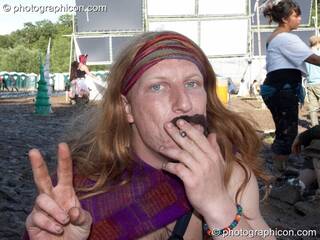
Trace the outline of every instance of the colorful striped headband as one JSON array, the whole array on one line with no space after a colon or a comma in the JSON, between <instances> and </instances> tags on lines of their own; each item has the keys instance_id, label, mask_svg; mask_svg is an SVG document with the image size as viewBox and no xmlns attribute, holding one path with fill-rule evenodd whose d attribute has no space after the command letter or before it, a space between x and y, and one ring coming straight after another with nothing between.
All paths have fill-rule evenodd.
<instances>
[{"instance_id":1,"label":"colorful striped headband","mask_svg":"<svg viewBox=\"0 0 320 240\"><path fill-rule=\"evenodd\" d=\"M203 57L199 51L189 39L184 36L177 33L168 32L161 34L150 40L145 43L137 53L133 61L127 70L125 75L124 75L122 88L121 93L125 96L146 70L153 66L159 62L166 59L181 59L190 61L196 65L199 69L205 80L206 78L206 74L205 68L203 64Z\"/></svg>"}]
</instances>

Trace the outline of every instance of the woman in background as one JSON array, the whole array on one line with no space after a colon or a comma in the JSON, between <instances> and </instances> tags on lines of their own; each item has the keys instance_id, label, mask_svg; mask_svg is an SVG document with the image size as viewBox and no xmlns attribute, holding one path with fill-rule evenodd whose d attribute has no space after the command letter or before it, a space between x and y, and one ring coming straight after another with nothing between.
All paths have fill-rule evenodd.
<instances>
[{"instance_id":1,"label":"woman in background","mask_svg":"<svg viewBox=\"0 0 320 240\"><path fill-rule=\"evenodd\" d=\"M80 62L74 61L71 65L70 78L69 76L70 84L70 89L69 93L70 103L72 103L78 97L77 94L76 89L77 75L77 71L79 63Z\"/></svg>"},{"instance_id":2,"label":"woman in background","mask_svg":"<svg viewBox=\"0 0 320 240\"><path fill-rule=\"evenodd\" d=\"M73 100L77 101L80 97L81 100L82 98L87 100L86 101L87 103L89 100L90 90L87 85L86 82L86 75L88 75L93 78L96 79L96 78L89 70L89 69L86 64L88 55L80 55L79 58L79 62L75 61L71 64L70 80L71 84L71 90L69 96L72 102Z\"/></svg>"},{"instance_id":3,"label":"woman in background","mask_svg":"<svg viewBox=\"0 0 320 240\"><path fill-rule=\"evenodd\" d=\"M264 101L272 114L276 129L275 135L275 139L272 145L272 150L274 154L273 161L274 173L277 177L284 172L289 154L291 153L291 146L298 132L298 106L299 102L303 103L304 96L301 85L302 77L306 72L305 62L317 65L320 65L320 57L314 54L310 48L296 35L290 32L298 27L301 21L301 11L299 5L292 0L270 1L266 4L263 12L265 17L269 18L269 23L274 22L279 23L267 41L266 48L266 60L267 76L261 88L261 94Z\"/></svg>"}]
</instances>

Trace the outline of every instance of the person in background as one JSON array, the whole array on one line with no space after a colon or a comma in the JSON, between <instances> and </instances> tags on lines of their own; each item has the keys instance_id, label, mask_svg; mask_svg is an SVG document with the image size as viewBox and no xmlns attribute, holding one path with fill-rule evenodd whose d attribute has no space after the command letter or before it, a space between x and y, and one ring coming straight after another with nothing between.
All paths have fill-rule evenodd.
<instances>
[{"instance_id":1,"label":"person in background","mask_svg":"<svg viewBox=\"0 0 320 240\"><path fill-rule=\"evenodd\" d=\"M2 87L3 91L5 89L8 91L10 91L7 84L7 78L6 80L5 76L2 76Z\"/></svg>"},{"instance_id":2,"label":"person in background","mask_svg":"<svg viewBox=\"0 0 320 240\"><path fill-rule=\"evenodd\" d=\"M267 41L266 63L267 75L263 85L261 85L261 95L266 105L269 109L271 113L276 127L275 138L271 148L273 152L273 171L275 176L279 176L285 171L287 160L291 152L291 146L298 132L298 104L303 102L304 98L303 89L301 84L303 75L307 72L305 64L306 62L320 66L320 57L315 54L299 37L290 31L297 29L301 21L301 11L299 5L295 2L291 0L266 1L264 8L264 16L268 18L270 22L275 21L278 25L272 33Z\"/></svg>"},{"instance_id":3,"label":"person in background","mask_svg":"<svg viewBox=\"0 0 320 240\"><path fill-rule=\"evenodd\" d=\"M0 77L0 92L3 88L4 91L4 86L3 83L4 85L3 81L4 83L4 78L1 74Z\"/></svg>"},{"instance_id":4,"label":"person in background","mask_svg":"<svg viewBox=\"0 0 320 240\"><path fill-rule=\"evenodd\" d=\"M318 117L319 106L320 90L320 67L308 63L306 64L307 68L307 92L309 109L311 122L312 126L315 126L319 124ZM320 55L320 37L318 36L312 36L309 40L310 46L312 50L315 54Z\"/></svg>"},{"instance_id":5,"label":"person in background","mask_svg":"<svg viewBox=\"0 0 320 240\"><path fill-rule=\"evenodd\" d=\"M17 87L17 81L15 76L10 76L9 78L11 82L11 90L13 93L14 88L18 93L19 89Z\"/></svg>"},{"instance_id":6,"label":"person in background","mask_svg":"<svg viewBox=\"0 0 320 240\"><path fill-rule=\"evenodd\" d=\"M292 145L292 153L301 156L303 159L303 164L297 176L293 176L284 178L281 184L271 189L270 197L275 198L293 205L294 203L297 210L308 215L316 212L320 213L320 187L319 189L320 183L320 126L317 125L299 134L295 139Z\"/></svg>"},{"instance_id":7,"label":"person in background","mask_svg":"<svg viewBox=\"0 0 320 240\"><path fill-rule=\"evenodd\" d=\"M255 97L256 97L256 98L260 96L260 88L259 84L257 80L254 80L250 86L250 96Z\"/></svg>"},{"instance_id":8,"label":"person in background","mask_svg":"<svg viewBox=\"0 0 320 240\"><path fill-rule=\"evenodd\" d=\"M79 58L79 62L77 61L72 62L71 66L70 79L70 88L69 97L71 101L76 101L80 98L84 98L88 100L89 100L90 90L86 82L88 80L85 76L89 76L92 78L97 79L97 77L91 73L89 69L86 64L88 55L80 55Z\"/></svg>"},{"instance_id":9,"label":"person in background","mask_svg":"<svg viewBox=\"0 0 320 240\"><path fill-rule=\"evenodd\" d=\"M304 157L304 165L302 169L299 173L299 178L302 191L303 190L311 185L316 181L318 185L317 196L318 194L320 198L320 125L317 125L303 132L296 137L292 145L292 152L295 154L299 154L301 153Z\"/></svg>"},{"instance_id":10,"label":"person in background","mask_svg":"<svg viewBox=\"0 0 320 240\"><path fill-rule=\"evenodd\" d=\"M76 89L77 77L77 73L79 62L77 61L73 61L71 65L71 68L69 76L70 88L68 94L69 98L71 103L73 103L78 96Z\"/></svg>"},{"instance_id":11,"label":"person in background","mask_svg":"<svg viewBox=\"0 0 320 240\"><path fill-rule=\"evenodd\" d=\"M84 96L87 97L88 97L90 93L90 89L89 89L87 84L86 83L87 79L86 76L89 76L94 79L98 80L98 78L90 72L90 71L87 65L86 66L88 55L86 54L84 55L80 55L79 58L79 64L77 70L77 85L78 89L77 92L80 98Z\"/></svg>"}]
</instances>

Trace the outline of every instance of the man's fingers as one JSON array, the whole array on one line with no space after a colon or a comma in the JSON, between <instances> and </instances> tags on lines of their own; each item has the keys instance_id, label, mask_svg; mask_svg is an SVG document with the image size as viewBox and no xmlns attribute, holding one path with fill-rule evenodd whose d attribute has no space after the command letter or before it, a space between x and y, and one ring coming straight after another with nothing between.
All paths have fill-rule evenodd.
<instances>
[{"instance_id":1,"label":"man's fingers","mask_svg":"<svg viewBox=\"0 0 320 240\"><path fill-rule=\"evenodd\" d=\"M80 207L74 207L70 209L68 215L69 213L71 223L75 225L80 226L81 228L86 230L90 229L92 222L92 218L89 212L86 211Z\"/></svg>"},{"instance_id":2,"label":"man's fingers","mask_svg":"<svg viewBox=\"0 0 320 240\"><path fill-rule=\"evenodd\" d=\"M37 197L35 207L37 209L39 209L46 214L51 216L53 219L57 221L61 224L66 224L68 223L70 219L68 214L60 207L58 205L51 197L46 194L41 194Z\"/></svg>"},{"instance_id":3,"label":"man's fingers","mask_svg":"<svg viewBox=\"0 0 320 240\"><path fill-rule=\"evenodd\" d=\"M47 166L41 155L41 154L38 149L33 149L29 151L29 158L30 160L33 173L34 180L39 192L41 193L45 193L49 194L53 188L51 179L48 172Z\"/></svg>"},{"instance_id":4,"label":"man's fingers","mask_svg":"<svg viewBox=\"0 0 320 240\"><path fill-rule=\"evenodd\" d=\"M181 131L185 132L188 137L184 137L182 138L179 133L175 127L169 128L168 128L166 124L166 129L170 135L174 140L175 141L187 151L196 159L203 159L203 157L208 156L213 156L215 155L215 151L213 151L217 149L212 148L205 135L200 131L197 128L198 125L194 126L186 121L182 119L177 120L177 125ZM202 126L200 128L203 130Z\"/></svg>"},{"instance_id":5,"label":"man's fingers","mask_svg":"<svg viewBox=\"0 0 320 240\"><path fill-rule=\"evenodd\" d=\"M193 159L189 153L180 149L174 148L166 148L162 147L161 149L160 147L160 152L165 156L171 159L179 161L181 163L182 163L191 170L194 171L195 166L197 162Z\"/></svg>"},{"instance_id":6,"label":"man's fingers","mask_svg":"<svg viewBox=\"0 0 320 240\"><path fill-rule=\"evenodd\" d=\"M204 155L203 153L194 139L190 138L189 134L192 130L196 132L197 132L198 135L203 135L204 140L205 139L204 135L199 132L188 123L185 121L180 119L177 123L180 129L180 130L176 127L171 122L165 125L165 128L168 133L177 144L183 149L192 155L196 161L199 161L199 159L203 159ZM183 123L183 128L181 127L181 123Z\"/></svg>"},{"instance_id":7,"label":"man's fingers","mask_svg":"<svg viewBox=\"0 0 320 240\"><path fill-rule=\"evenodd\" d=\"M164 164L164 166L163 170L164 170L179 177L185 184L189 184L188 183L193 180L191 170L184 165L185 164L179 163L167 162L169 163Z\"/></svg>"},{"instance_id":8,"label":"man's fingers","mask_svg":"<svg viewBox=\"0 0 320 240\"><path fill-rule=\"evenodd\" d=\"M72 161L70 151L68 145L65 143L60 143L58 147L58 166L57 171L58 181L58 185L65 186L73 186L73 178Z\"/></svg>"},{"instance_id":9,"label":"man's fingers","mask_svg":"<svg viewBox=\"0 0 320 240\"><path fill-rule=\"evenodd\" d=\"M27 220L27 230L28 232L38 230L36 229L40 229L54 234L61 234L63 231L63 226L54 220L44 213L40 211L35 211L30 215L29 216L30 220Z\"/></svg>"}]
</instances>

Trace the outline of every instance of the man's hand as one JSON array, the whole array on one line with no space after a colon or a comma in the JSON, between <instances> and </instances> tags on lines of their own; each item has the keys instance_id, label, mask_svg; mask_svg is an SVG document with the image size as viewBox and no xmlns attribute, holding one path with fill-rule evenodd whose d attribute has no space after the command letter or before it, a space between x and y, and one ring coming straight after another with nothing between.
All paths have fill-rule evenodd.
<instances>
[{"instance_id":1,"label":"man's hand","mask_svg":"<svg viewBox=\"0 0 320 240\"><path fill-rule=\"evenodd\" d=\"M198 212L204 216L210 213L217 212L216 206L227 205L233 211L235 206L229 195L224 183L224 179L225 163L216 140L216 135L212 133L206 138L202 131L181 119L177 121L178 128L171 123L165 125L165 128L168 133L180 148L175 147L171 148L160 147L160 152L164 155L171 159L177 160L179 162L169 162L163 165L165 170L178 176L183 181L189 201ZM180 134L182 130L185 134Z\"/></svg>"},{"instance_id":2,"label":"man's hand","mask_svg":"<svg viewBox=\"0 0 320 240\"><path fill-rule=\"evenodd\" d=\"M57 185L53 186L46 164L38 150L34 149L30 150L29 157L31 164L35 183L39 193L32 211L27 218L26 223L26 228L31 240L52 240L57 239L80 240L87 239L89 235L92 219L89 213L82 208L74 190L73 183L72 161L69 148L66 143L60 143L58 151Z\"/></svg>"}]
</instances>

